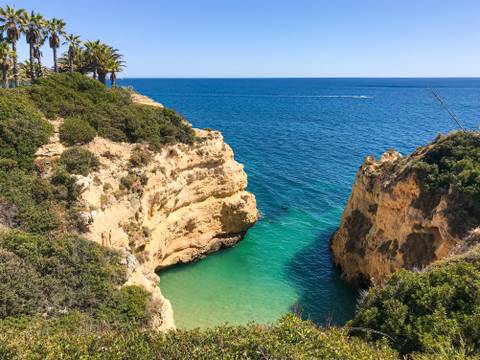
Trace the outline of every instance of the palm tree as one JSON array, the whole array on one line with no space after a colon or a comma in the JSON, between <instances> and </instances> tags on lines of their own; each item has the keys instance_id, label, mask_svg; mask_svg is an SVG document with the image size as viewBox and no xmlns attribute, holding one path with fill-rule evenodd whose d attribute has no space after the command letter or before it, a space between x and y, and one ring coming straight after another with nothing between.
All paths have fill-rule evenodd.
<instances>
[{"instance_id":1,"label":"palm tree","mask_svg":"<svg viewBox=\"0 0 480 360\"><path fill-rule=\"evenodd\" d=\"M121 66L121 59L122 55L118 53L118 50L112 47L105 44L100 44L97 53L97 66L98 80L104 84L106 83L106 78L110 70L110 66L116 61L120 62Z\"/></svg>"},{"instance_id":2,"label":"palm tree","mask_svg":"<svg viewBox=\"0 0 480 360\"><path fill-rule=\"evenodd\" d=\"M32 83L35 82L36 75L35 62L36 57L35 54L35 46L39 44L42 40L45 21L41 15L32 11L30 15L26 15L25 19L26 21L26 27L25 31L26 39L27 44L29 44L29 59L30 70L29 72Z\"/></svg>"},{"instance_id":3,"label":"palm tree","mask_svg":"<svg viewBox=\"0 0 480 360\"><path fill-rule=\"evenodd\" d=\"M110 73L110 76L111 86L114 87L116 86L117 73L122 71L124 66L124 62L119 59L115 59L111 58L108 64L108 69Z\"/></svg>"},{"instance_id":4,"label":"palm tree","mask_svg":"<svg viewBox=\"0 0 480 360\"><path fill-rule=\"evenodd\" d=\"M65 40L64 44L68 44L68 50L67 54L68 58L69 70L70 73L73 73L74 68L74 64L75 58L76 58L80 48L80 46L82 42L80 41L80 37L72 34L65 36Z\"/></svg>"},{"instance_id":5,"label":"palm tree","mask_svg":"<svg viewBox=\"0 0 480 360\"><path fill-rule=\"evenodd\" d=\"M9 87L8 78L8 74L10 67L12 64L12 60L14 57L14 53L11 49L7 42L3 40L3 41L0 42L0 65L2 72L2 84L4 88L8 88Z\"/></svg>"},{"instance_id":6,"label":"palm tree","mask_svg":"<svg viewBox=\"0 0 480 360\"><path fill-rule=\"evenodd\" d=\"M98 63L99 59L98 59L101 46L100 40L95 40L97 41L89 41L85 42L86 57L92 72L93 72L93 78L96 79L97 77L97 71Z\"/></svg>"},{"instance_id":7,"label":"palm tree","mask_svg":"<svg viewBox=\"0 0 480 360\"><path fill-rule=\"evenodd\" d=\"M23 83L23 81L27 81L32 79L32 71L35 75L39 72L37 63L31 64L30 60L25 60L24 62L19 64L19 78Z\"/></svg>"},{"instance_id":8,"label":"palm tree","mask_svg":"<svg viewBox=\"0 0 480 360\"><path fill-rule=\"evenodd\" d=\"M115 68L114 73L120 71L123 66L122 55L118 51L118 50L97 40L98 41L89 41L85 43L85 50L89 64L90 69L93 73L93 78L98 80L104 84L106 83L106 78L109 73L111 73L111 67ZM113 75L115 83L116 74ZM114 63L118 61L118 64Z\"/></svg>"},{"instance_id":9,"label":"palm tree","mask_svg":"<svg viewBox=\"0 0 480 360\"><path fill-rule=\"evenodd\" d=\"M39 77L43 77L44 75L44 69L45 69L42 64L42 58L43 54L41 50L41 48L44 44L47 38L48 34L48 30L47 28L43 28L41 32L41 34L40 38L38 42L34 47L34 56L37 62L36 69L37 69L36 74L37 78Z\"/></svg>"},{"instance_id":10,"label":"palm tree","mask_svg":"<svg viewBox=\"0 0 480 360\"><path fill-rule=\"evenodd\" d=\"M18 69L17 58L16 43L20 37L25 19L26 11L22 9L15 10L14 8L7 5L5 8L0 8L0 23L3 23L0 27L0 31L6 32L8 41L12 44L13 58L13 65L14 83L15 87L18 87Z\"/></svg>"},{"instance_id":11,"label":"palm tree","mask_svg":"<svg viewBox=\"0 0 480 360\"><path fill-rule=\"evenodd\" d=\"M48 22L49 39L49 43L50 49L51 47L53 51L54 71L55 73L59 73L58 72L57 49L60 47L61 43L60 37L64 35L65 22L61 19L54 18Z\"/></svg>"}]
</instances>

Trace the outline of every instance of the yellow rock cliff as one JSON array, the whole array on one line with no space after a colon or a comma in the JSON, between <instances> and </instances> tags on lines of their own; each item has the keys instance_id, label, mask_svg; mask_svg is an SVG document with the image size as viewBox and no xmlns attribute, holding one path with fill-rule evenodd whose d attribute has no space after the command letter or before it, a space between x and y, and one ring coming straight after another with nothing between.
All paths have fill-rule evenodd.
<instances>
[{"instance_id":1,"label":"yellow rock cliff","mask_svg":"<svg viewBox=\"0 0 480 360\"><path fill-rule=\"evenodd\" d=\"M372 157L367 157L357 173L350 197L343 213L340 227L331 238L331 247L334 261L341 269L344 279L361 285L378 284L398 268L421 269L433 262L450 255L454 248L460 244L465 234L457 230L449 214L454 213L455 191L451 188L445 192L437 191L431 192L425 191L422 178L415 169L415 162L434 146L435 142L419 149L409 156L403 157L397 152L392 150L387 152L377 161Z\"/></svg>"},{"instance_id":2,"label":"yellow rock cliff","mask_svg":"<svg viewBox=\"0 0 480 360\"><path fill-rule=\"evenodd\" d=\"M150 310L153 314L151 326L159 330L174 329L173 312L169 301L162 296L158 285L159 279L154 271L179 263L185 263L200 259L209 253L236 244L257 220L256 200L252 193L246 192L247 178L242 165L234 160L233 151L224 141L219 131L195 130L198 142L191 145L179 144L165 146L160 152L152 152L142 145L114 142L104 138L98 137L84 147L93 152L100 161L99 169L85 177L76 175L77 185L81 192L79 203L83 209L80 220L84 225L84 236L105 246L119 250L124 254L129 274L127 284L144 286L152 295ZM37 158L44 160L54 159L60 155L65 148L59 142L58 134L59 120L53 123L56 131L50 142L37 151ZM133 151L142 151L150 158L147 164L133 164L130 160ZM141 102L155 103L142 96Z\"/></svg>"}]
</instances>

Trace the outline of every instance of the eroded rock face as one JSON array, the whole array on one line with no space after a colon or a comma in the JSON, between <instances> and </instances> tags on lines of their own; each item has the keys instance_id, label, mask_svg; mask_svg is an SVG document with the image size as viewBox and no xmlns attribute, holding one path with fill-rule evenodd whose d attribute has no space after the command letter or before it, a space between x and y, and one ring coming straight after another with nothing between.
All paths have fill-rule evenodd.
<instances>
[{"instance_id":1,"label":"eroded rock face","mask_svg":"<svg viewBox=\"0 0 480 360\"><path fill-rule=\"evenodd\" d=\"M252 193L246 192L247 178L242 165L235 161L232 150L224 141L219 131L195 130L198 141L192 145L180 144L166 146L158 153L150 152L145 145L113 142L104 138L97 137L85 147L98 157L101 165L98 170L85 177L77 177L80 192L79 203L84 210L81 215L86 232L82 235L105 246L117 249L124 253L129 272L128 284L141 285L152 293L152 303L149 308L157 315L152 317L152 327L161 330L174 328L173 312L169 301L162 296L158 286L159 280L156 270L179 263L191 262L223 247L234 246L257 220L256 200ZM38 151L39 158L48 163L48 154L58 140L57 133L45 148ZM130 159L134 151L142 151L148 160L144 164L132 163Z\"/></svg>"},{"instance_id":2,"label":"eroded rock face","mask_svg":"<svg viewBox=\"0 0 480 360\"><path fill-rule=\"evenodd\" d=\"M247 178L242 165L234 161L232 149L224 143L220 132L196 130L196 135L202 140L194 145L179 144L167 147L157 154L151 153L152 158L147 165L138 167L130 164L129 159L136 145L114 142L98 137L85 147L99 156L101 164L100 170L89 175L92 184L81 193L81 199L87 211L95 212L86 236L107 246L130 249L142 263L142 267L151 271L178 263L190 262L222 247L234 245L257 219L255 196L245 191ZM129 179L131 183L127 189L125 179Z\"/></svg>"},{"instance_id":3,"label":"eroded rock face","mask_svg":"<svg viewBox=\"0 0 480 360\"><path fill-rule=\"evenodd\" d=\"M422 268L436 260L446 257L461 241L466 234L465 229L456 226L452 212L455 202L455 191L451 189L447 191L427 191L422 180L422 174L416 170L414 165L434 144L419 149L410 156L402 157L398 152L391 150L387 152L377 161L371 157L367 157L357 173L350 198L344 211L340 227L332 236L331 245L334 262L339 265L346 280L362 285L381 282L390 274L398 268Z\"/></svg>"}]
</instances>

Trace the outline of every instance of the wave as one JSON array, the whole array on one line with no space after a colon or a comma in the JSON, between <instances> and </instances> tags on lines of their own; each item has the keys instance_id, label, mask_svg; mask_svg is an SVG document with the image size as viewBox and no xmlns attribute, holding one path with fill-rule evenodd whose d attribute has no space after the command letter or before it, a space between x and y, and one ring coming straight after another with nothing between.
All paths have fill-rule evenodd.
<instances>
[{"instance_id":1,"label":"wave","mask_svg":"<svg viewBox=\"0 0 480 360\"><path fill-rule=\"evenodd\" d=\"M149 96L154 97L176 96L181 97L239 97L262 98L307 98L330 99L373 99L375 96L365 95L291 95L269 94L236 94L214 93L165 93L163 94L153 94Z\"/></svg>"}]
</instances>

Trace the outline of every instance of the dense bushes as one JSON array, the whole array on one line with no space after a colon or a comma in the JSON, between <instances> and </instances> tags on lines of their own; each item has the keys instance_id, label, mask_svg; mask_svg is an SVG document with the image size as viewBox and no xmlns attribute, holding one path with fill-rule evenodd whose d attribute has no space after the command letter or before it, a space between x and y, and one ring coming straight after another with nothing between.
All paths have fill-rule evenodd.
<instances>
[{"instance_id":1,"label":"dense bushes","mask_svg":"<svg viewBox=\"0 0 480 360\"><path fill-rule=\"evenodd\" d=\"M45 309L46 302L43 296L42 284L38 273L23 260L13 253L0 248L0 318L4 318L8 316L15 316L34 313Z\"/></svg>"},{"instance_id":2,"label":"dense bushes","mask_svg":"<svg viewBox=\"0 0 480 360\"><path fill-rule=\"evenodd\" d=\"M106 303L115 301L115 288L125 281L125 267L121 266L119 257L114 253L93 242L84 240L76 236L71 235L48 239L44 237L27 233L11 231L3 235L0 239L0 247L5 264L3 269L12 274L15 263L21 265L21 271L31 276L3 276L2 284L5 288L6 292L0 295L0 317L38 313L42 313L49 308L51 312L75 309L86 311L99 308ZM13 299L24 298L28 300L29 307L21 301L7 301ZM28 288L31 293L25 297Z\"/></svg>"},{"instance_id":3,"label":"dense bushes","mask_svg":"<svg viewBox=\"0 0 480 360\"><path fill-rule=\"evenodd\" d=\"M418 273L404 270L399 271L390 278L384 287L376 287L370 290L361 303L354 319L348 324L355 328L363 328L361 335L368 336L368 328L375 331L369 335L377 339L385 334L391 345L402 353L423 352L449 355L464 352L468 354L477 353L480 349L480 256L476 255L468 261L457 261L435 266L427 271Z\"/></svg>"},{"instance_id":4,"label":"dense bushes","mask_svg":"<svg viewBox=\"0 0 480 360\"><path fill-rule=\"evenodd\" d=\"M59 220L53 211L55 207L52 193L53 189L49 183L21 169L13 169L8 171L4 171L0 170L0 223L11 228L17 228L36 233L44 233L57 228L59 225Z\"/></svg>"},{"instance_id":5,"label":"dense bushes","mask_svg":"<svg viewBox=\"0 0 480 360\"><path fill-rule=\"evenodd\" d=\"M254 325L231 327L224 326L202 331L180 331L161 336L157 333L136 330L119 332L104 328L96 330L87 317L76 314L46 322L36 318L30 325L0 323L0 344L3 337L5 351L16 352L25 359L34 354L43 359L54 359L65 358L74 359L83 358L106 359L235 359L314 359L345 360L380 359L384 360L397 359L396 353L381 344L370 345L358 339L349 339L344 331L336 329L321 330L309 322L302 321L291 315L285 317L277 325L269 326ZM44 331L37 331L40 326Z\"/></svg>"},{"instance_id":6,"label":"dense bushes","mask_svg":"<svg viewBox=\"0 0 480 360\"><path fill-rule=\"evenodd\" d=\"M52 127L46 120L42 118L41 114L23 93L10 90L0 90L0 159L10 159L16 162L20 167L29 169L33 168L33 156L39 146L47 142L52 132Z\"/></svg>"},{"instance_id":7,"label":"dense bushes","mask_svg":"<svg viewBox=\"0 0 480 360\"><path fill-rule=\"evenodd\" d=\"M93 153L86 149L79 147L73 147L68 149L63 152L60 158L60 164L64 166L66 170L70 173L75 174L86 176L93 170L97 169L99 165L99 162L97 158Z\"/></svg>"},{"instance_id":8,"label":"dense bushes","mask_svg":"<svg viewBox=\"0 0 480 360\"><path fill-rule=\"evenodd\" d=\"M154 149L158 149L163 144L175 142L191 143L194 139L193 131L188 123L172 110L157 108L145 105L133 104L130 91L119 88L107 89L99 82L77 73L69 74L58 74L41 79L33 86L28 91L30 97L47 117L54 118L59 116L64 118L73 117L87 121L102 136L115 141L146 142Z\"/></svg>"},{"instance_id":9,"label":"dense bushes","mask_svg":"<svg viewBox=\"0 0 480 360\"><path fill-rule=\"evenodd\" d=\"M95 129L91 126L84 120L77 118L67 118L61 126L60 125L59 134L61 142L68 146L85 144L91 141L95 137L96 133Z\"/></svg>"},{"instance_id":10,"label":"dense bushes","mask_svg":"<svg viewBox=\"0 0 480 360\"><path fill-rule=\"evenodd\" d=\"M429 189L434 189L439 188L448 189L451 184L455 185L460 192L476 196L480 200L480 134L473 132L455 132L446 137L442 137L436 141L432 147L416 165L417 169L422 170L425 174L425 183Z\"/></svg>"}]
</instances>

